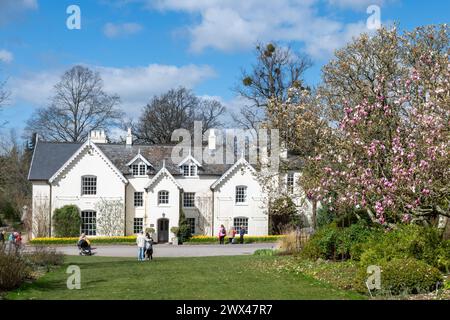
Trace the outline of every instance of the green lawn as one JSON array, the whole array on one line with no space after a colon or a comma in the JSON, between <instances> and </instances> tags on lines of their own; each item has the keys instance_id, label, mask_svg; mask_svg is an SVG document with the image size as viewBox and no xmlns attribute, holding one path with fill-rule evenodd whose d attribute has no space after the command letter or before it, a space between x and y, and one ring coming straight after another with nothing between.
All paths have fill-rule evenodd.
<instances>
[{"instance_id":1,"label":"green lawn","mask_svg":"<svg viewBox=\"0 0 450 320\"><path fill-rule=\"evenodd\" d=\"M364 297L354 293L337 289L304 275L298 275L287 273L269 273L260 267L274 259L285 259L280 257L236 256L230 257L176 258L158 258L151 262L140 262L127 258L83 257L67 257L65 265L47 274L31 284L26 284L19 289L8 294L6 299L171 299L230 299L234 300L245 299L360 299ZM68 265L78 265L81 269L81 290L67 290L66 283L68 276L65 272Z\"/></svg>"}]
</instances>

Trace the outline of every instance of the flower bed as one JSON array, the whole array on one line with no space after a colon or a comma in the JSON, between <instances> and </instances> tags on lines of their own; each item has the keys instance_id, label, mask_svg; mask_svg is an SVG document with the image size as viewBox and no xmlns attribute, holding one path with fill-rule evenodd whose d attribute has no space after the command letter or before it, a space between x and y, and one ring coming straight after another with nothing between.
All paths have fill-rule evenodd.
<instances>
[{"instance_id":1,"label":"flower bed","mask_svg":"<svg viewBox=\"0 0 450 320\"><path fill-rule=\"evenodd\" d=\"M286 236L278 235L271 235L267 236L244 236L244 243L257 243L272 242L276 242ZM188 244L205 244L218 243L219 241L218 237L206 236L193 236L193 237L189 239L189 241L183 243ZM225 243L228 243L228 237L225 237ZM237 236L236 239L239 240L239 236Z\"/></svg>"},{"instance_id":2,"label":"flower bed","mask_svg":"<svg viewBox=\"0 0 450 320\"><path fill-rule=\"evenodd\" d=\"M136 236L119 236L117 237L88 237L92 244L136 244ZM72 237L70 238L36 238L29 241L29 244L36 245L63 245L70 244L75 245L79 239L76 237Z\"/></svg>"}]
</instances>

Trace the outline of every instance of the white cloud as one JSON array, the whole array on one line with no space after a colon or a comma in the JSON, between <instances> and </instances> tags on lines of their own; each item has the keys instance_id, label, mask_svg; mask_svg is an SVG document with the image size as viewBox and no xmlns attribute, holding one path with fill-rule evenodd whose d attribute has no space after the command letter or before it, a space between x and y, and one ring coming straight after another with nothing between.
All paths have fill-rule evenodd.
<instances>
[{"instance_id":1,"label":"white cloud","mask_svg":"<svg viewBox=\"0 0 450 320\"><path fill-rule=\"evenodd\" d=\"M135 34L141 31L143 28L140 24L136 23L128 23L118 24L108 23L104 26L103 30L104 34L109 38L114 38L126 36L130 35Z\"/></svg>"},{"instance_id":2,"label":"white cloud","mask_svg":"<svg viewBox=\"0 0 450 320\"><path fill-rule=\"evenodd\" d=\"M38 0L0 0L0 25L4 24L8 22L13 21L24 12L30 10L36 10L38 7Z\"/></svg>"},{"instance_id":3,"label":"white cloud","mask_svg":"<svg viewBox=\"0 0 450 320\"><path fill-rule=\"evenodd\" d=\"M202 82L215 76L214 70L208 66L189 65L178 67L177 66L152 64L148 66L121 68L97 66L87 66L92 69L99 72L104 82L105 91L111 94L117 94L121 97L122 107L131 117L135 117L139 114L142 107L155 95L160 94L170 89L180 86L184 86L188 88L193 88ZM11 79L11 88L14 88L12 94L12 100L25 102L35 107L45 106L48 102L54 86L59 80L64 70L53 70L45 72L39 72L24 75Z\"/></svg>"},{"instance_id":4,"label":"white cloud","mask_svg":"<svg viewBox=\"0 0 450 320\"><path fill-rule=\"evenodd\" d=\"M367 30L365 23L367 16L363 13L360 20L352 23L344 23L333 17L321 15L319 11L320 0L282 0L272 1L250 0L230 0L226 1L214 0L145 0L148 8L166 11L182 11L201 18L186 28L191 38L190 50L194 52L201 52L208 48L226 51L246 50L252 48L257 41L298 41L303 43L307 52L315 58L327 58L336 49L342 46L354 36ZM328 0L332 5L349 8L356 5L357 1L347 0Z\"/></svg>"},{"instance_id":5,"label":"white cloud","mask_svg":"<svg viewBox=\"0 0 450 320\"><path fill-rule=\"evenodd\" d=\"M4 50L0 50L0 62L8 63L12 62L14 58L12 53L8 51L3 49Z\"/></svg>"},{"instance_id":6,"label":"white cloud","mask_svg":"<svg viewBox=\"0 0 450 320\"><path fill-rule=\"evenodd\" d=\"M386 4L388 2L392 2L395 0L328 0L328 1L330 5L338 7L342 9L362 10L366 10L368 6L375 5L382 6Z\"/></svg>"}]
</instances>

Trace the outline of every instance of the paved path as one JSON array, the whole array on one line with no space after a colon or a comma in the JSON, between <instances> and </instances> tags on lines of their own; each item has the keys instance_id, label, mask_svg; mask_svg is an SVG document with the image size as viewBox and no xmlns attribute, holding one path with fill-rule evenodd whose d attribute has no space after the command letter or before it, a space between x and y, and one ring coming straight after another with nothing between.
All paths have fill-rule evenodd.
<instances>
[{"instance_id":1,"label":"paved path","mask_svg":"<svg viewBox=\"0 0 450 320\"><path fill-rule=\"evenodd\" d=\"M276 244L272 243L258 243L254 244L247 244L241 245L237 244L231 245L185 245L175 246L166 244L154 245L154 257L193 257L216 256L250 255L259 249L270 249L275 248ZM131 246L123 245L121 246L102 246L94 247L95 255L109 257L133 257L137 256L137 246ZM57 250L67 255L78 255L78 250L76 246L70 247L56 247Z\"/></svg>"}]
</instances>

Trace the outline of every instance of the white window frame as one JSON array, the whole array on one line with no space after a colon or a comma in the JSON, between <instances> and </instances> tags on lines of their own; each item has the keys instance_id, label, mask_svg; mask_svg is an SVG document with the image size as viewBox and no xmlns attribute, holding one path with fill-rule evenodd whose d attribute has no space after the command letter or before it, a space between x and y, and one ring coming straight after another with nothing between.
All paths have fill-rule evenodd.
<instances>
[{"instance_id":1,"label":"white window frame","mask_svg":"<svg viewBox=\"0 0 450 320\"><path fill-rule=\"evenodd\" d=\"M189 164L185 164L180 167L180 173L186 178L198 177L198 169L197 165L191 163Z\"/></svg>"},{"instance_id":2,"label":"white window frame","mask_svg":"<svg viewBox=\"0 0 450 320\"><path fill-rule=\"evenodd\" d=\"M134 207L136 208L140 208L144 206L144 193L142 192L134 192ZM139 195L138 197L136 196Z\"/></svg>"},{"instance_id":3,"label":"white window frame","mask_svg":"<svg viewBox=\"0 0 450 320\"><path fill-rule=\"evenodd\" d=\"M245 227L245 234L248 234L249 218L245 217L235 217L233 220L233 225L237 235L239 235L241 227L241 225L244 225Z\"/></svg>"},{"instance_id":4,"label":"white window frame","mask_svg":"<svg viewBox=\"0 0 450 320\"><path fill-rule=\"evenodd\" d=\"M238 205L244 205L248 203L248 192L247 194L248 187L243 185L238 185L240 186L236 186L235 191L235 204Z\"/></svg>"},{"instance_id":5,"label":"white window frame","mask_svg":"<svg viewBox=\"0 0 450 320\"><path fill-rule=\"evenodd\" d=\"M147 174L148 166L144 163L135 163L130 166L131 174L136 177L140 177L148 175Z\"/></svg>"},{"instance_id":6,"label":"white window frame","mask_svg":"<svg viewBox=\"0 0 450 320\"><path fill-rule=\"evenodd\" d=\"M185 192L187 193L183 193L183 207L186 208L195 208L195 193L193 192Z\"/></svg>"},{"instance_id":7,"label":"white window frame","mask_svg":"<svg viewBox=\"0 0 450 320\"><path fill-rule=\"evenodd\" d=\"M97 218L96 211L92 210L85 210L81 212L81 233L85 233L88 236L96 236L97 234Z\"/></svg>"},{"instance_id":8,"label":"white window frame","mask_svg":"<svg viewBox=\"0 0 450 320\"><path fill-rule=\"evenodd\" d=\"M286 176L286 189L289 194L292 194L294 192L295 180L295 176L294 172L288 172Z\"/></svg>"},{"instance_id":9,"label":"white window frame","mask_svg":"<svg viewBox=\"0 0 450 320\"><path fill-rule=\"evenodd\" d=\"M97 176L91 175L86 175L81 177L81 195L84 196L93 196L97 195Z\"/></svg>"},{"instance_id":10,"label":"white window frame","mask_svg":"<svg viewBox=\"0 0 450 320\"><path fill-rule=\"evenodd\" d=\"M135 217L133 221L133 230L134 234L139 234L142 230L143 232L143 218L137 218Z\"/></svg>"},{"instance_id":11,"label":"white window frame","mask_svg":"<svg viewBox=\"0 0 450 320\"><path fill-rule=\"evenodd\" d=\"M169 205L169 199L170 194L169 191L165 190L160 190L158 193L158 205Z\"/></svg>"}]
</instances>

